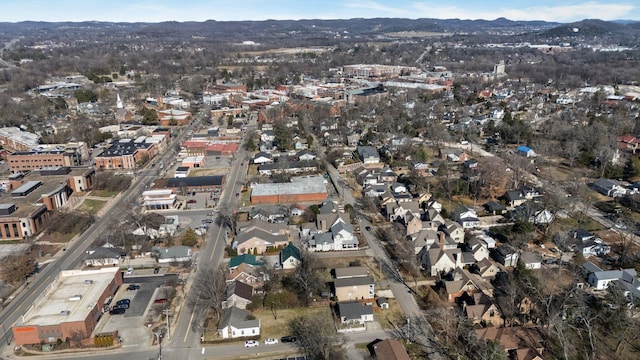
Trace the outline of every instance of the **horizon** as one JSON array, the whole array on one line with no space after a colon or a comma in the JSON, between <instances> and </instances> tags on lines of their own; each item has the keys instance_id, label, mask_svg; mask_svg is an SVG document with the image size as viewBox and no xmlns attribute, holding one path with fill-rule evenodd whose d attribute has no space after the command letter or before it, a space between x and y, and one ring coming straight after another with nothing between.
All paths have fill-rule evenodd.
<instances>
[{"instance_id":1,"label":"horizon","mask_svg":"<svg viewBox=\"0 0 640 360\"><path fill-rule=\"evenodd\" d=\"M610 21L640 21L640 7L630 0L618 1L604 0L594 1L566 0L560 6L556 1L545 0L537 1L534 7L527 0L514 0L506 6L496 0L489 0L479 3L473 0L457 0L441 4L431 1L397 0L392 7L379 0L362 0L356 1L328 0L321 3L313 2L308 3L289 0L237 0L232 3L215 0L195 0L185 3L174 0L113 0L108 2L98 1L60 0L54 3L47 0L7 0L3 7L3 13L0 17L1 23L38 22L90 22L135 23L230 21L302 20L340 20L386 18L410 19L463 20L493 20L504 18L514 21L540 21L568 23L591 19Z\"/></svg>"}]
</instances>

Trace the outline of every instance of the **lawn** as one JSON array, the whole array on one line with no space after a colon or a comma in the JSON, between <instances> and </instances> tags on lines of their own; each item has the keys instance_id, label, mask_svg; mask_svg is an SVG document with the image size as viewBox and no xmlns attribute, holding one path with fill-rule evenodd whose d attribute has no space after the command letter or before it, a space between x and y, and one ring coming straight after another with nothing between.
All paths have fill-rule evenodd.
<instances>
[{"instance_id":1,"label":"lawn","mask_svg":"<svg viewBox=\"0 0 640 360\"><path fill-rule=\"evenodd\" d=\"M389 329L393 329L396 327L404 325L406 321L406 319L396 300L394 299L388 299L389 304L389 308L384 310L379 308L378 306L374 304L374 312L376 319L385 330Z\"/></svg>"},{"instance_id":2,"label":"lawn","mask_svg":"<svg viewBox=\"0 0 640 360\"><path fill-rule=\"evenodd\" d=\"M315 317L331 317L331 311L328 305L326 306L321 306L305 308L278 309L277 314L277 319L275 319L271 311L266 308L253 313L254 316L261 321L261 338L279 338L286 335L289 335L288 322L294 318L305 314Z\"/></svg>"},{"instance_id":3,"label":"lawn","mask_svg":"<svg viewBox=\"0 0 640 360\"><path fill-rule=\"evenodd\" d=\"M89 199L85 199L81 205L79 209L84 212L87 212L94 215L96 214L106 205L107 201L101 200Z\"/></svg>"},{"instance_id":4,"label":"lawn","mask_svg":"<svg viewBox=\"0 0 640 360\"><path fill-rule=\"evenodd\" d=\"M118 191L104 190L92 190L91 193L92 196L108 198L116 196L119 192Z\"/></svg>"}]
</instances>

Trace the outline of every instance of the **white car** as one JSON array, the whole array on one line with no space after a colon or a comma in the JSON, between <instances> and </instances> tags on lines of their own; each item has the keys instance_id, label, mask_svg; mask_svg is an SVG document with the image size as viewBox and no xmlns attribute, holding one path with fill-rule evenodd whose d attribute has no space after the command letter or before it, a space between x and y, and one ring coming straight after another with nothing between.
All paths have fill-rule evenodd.
<instances>
[{"instance_id":1,"label":"white car","mask_svg":"<svg viewBox=\"0 0 640 360\"><path fill-rule=\"evenodd\" d=\"M244 342L244 347L255 347L259 346L259 342L255 340L248 340Z\"/></svg>"},{"instance_id":2,"label":"white car","mask_svg":"<svg viewBox=\"0 0 640 360\"><path fill-rule=\"evenodd\" d=\"M278 344L278 340L274 338L267 338L267 340L266 338L264 342L265 344L266 345L271 345Z\"/></svg>"},{"instance_id":3,"label":"white car","mask_svg":"<svg viewBox=\"0 0 640 360\"><path fill-rule=\"evenodd\" d=\"M128 267L126 274L128 275L132 275L134 271L134 269L130 267L129 269Z\"/></svg>"}]
</instances>

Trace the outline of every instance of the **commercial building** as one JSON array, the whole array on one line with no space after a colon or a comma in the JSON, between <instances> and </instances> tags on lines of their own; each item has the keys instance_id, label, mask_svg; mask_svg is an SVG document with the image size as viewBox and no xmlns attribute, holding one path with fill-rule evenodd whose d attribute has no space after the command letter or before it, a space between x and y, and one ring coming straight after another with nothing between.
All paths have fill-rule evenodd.
<instances>
[{"instance_id":1,"label":"commercial building","mask_svg":"<svg viewBox=\"0 0 640 360\"><path fill-rule=\"evenodd\" d=\"M56 168L44 169L37 172L31 172L27 174L12 174L7 181L7 191L0 194L0 241L9 240L20 240L33 235L41 231L51 212L66 205L72 193L87 190L91 188L95 179L95 170L91 168L79 168L60 167Z\"/></svg>"},{"instance_id":2,"label":"commercial building","mask_svg":"<svg viewBox=\"0 0 640 360\"><path fill-rule=\"evenodd\" d=\"M325 179L321 176L306 176L302 177L293 177L290 183L252 184L251 204L272 203L286 203L303 202L322 201L326 199L328 194L325 183Z\"/></svg>"},{"instance_id":3,"label":"commercial building","mask_svg":"<svg viewBox=\"0 0 640 360\"><path fill-rule=\"evenodd\" d=\"M38 146L39 144L39 136L36 134L24 131L16 127L5 127L0 129L0 146L4 149L10 152L21 151L26 151Z\"/></svg>"},{"instance_id":4,"label":"commercial building","mask_svg":"<svg viewBox=\"0 0 640 360\"><path fill-rule=\"evenodd\" d=\"M196 193L213 192L221 189L224 183L224 176L193 176L195 177L173 178L168 179L166 187L179 194Z\"/></svg>"},{"instance_id":5,"label":"commercial building","mask_svg":"<svg viewBox=\"0 0 640 360\"><path fill-rule=\"evenodd\" d=\"M122 139L115 142L108 148L99 155L95 157L95 166L99 169L135 169L137 164L146 158L148 159L154 157L163 148L165 139L158 142L156 137L141 137L134 140L130 139Z\"/></svg>"},{"instance_id":6,"label":"commercial building","mask_svg":"<svg viewBox=\"0 0 640 360\"><path fill-rule=\"evenodd\" d=\"M68 338L73 339L84 339L90 337L104 311L104 303L117 292L117 288L122 285L122 276L119 268L110 267L101 269L83 270L68 270L62 271L45 293L40 296L29 309L17 322L12 329L16 345L48 343L55 343L59 338L63 341Z\"/></svg>"}]
</instances>

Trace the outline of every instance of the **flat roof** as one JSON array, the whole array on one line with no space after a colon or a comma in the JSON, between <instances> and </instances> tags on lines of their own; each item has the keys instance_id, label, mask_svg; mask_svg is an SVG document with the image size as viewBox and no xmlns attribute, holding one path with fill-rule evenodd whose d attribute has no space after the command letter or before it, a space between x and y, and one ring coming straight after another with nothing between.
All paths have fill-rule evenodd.
<instances>
[{"instance_id":1,"label":"flat roof","mask_svg":"<svg viewBox=\"0 0 640 360\"><path fill-rule=\"evenodd\" d=\"M287 195L292 194L326 193L327 191L325 184L325 179L321 176L308 176L304 177L295 177L288 183L253 184L251 196Z\"/></svg>"},{"instance_id":2,"label":"flat roof","mask_svg":"<svg viewBox=\"0 0 640 360\"><path fill-rule=\"evenodd\" d=\"M63 270L46 293L37 300L27 313L23 315L16 325L20 326L29 325L39 326L56 325L62 322L72 322L85 320L109 285L119 273L120 269L115 267L90 270Z\"/></svg>"}]
</instances>

